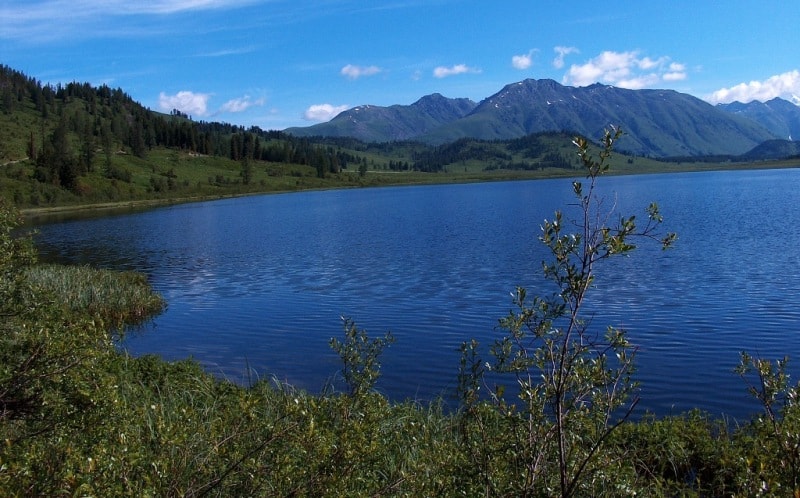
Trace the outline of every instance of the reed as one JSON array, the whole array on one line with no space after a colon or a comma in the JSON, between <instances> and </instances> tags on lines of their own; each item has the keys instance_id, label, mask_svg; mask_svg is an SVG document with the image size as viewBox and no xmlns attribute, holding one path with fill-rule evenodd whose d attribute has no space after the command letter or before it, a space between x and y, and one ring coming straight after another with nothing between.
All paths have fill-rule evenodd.
<instances>
[{"instance_id":1,"label":"reed","mask_svg":"<svg viewBox=\"0 0 800 498\"><path fill-rule=\"evenodd\" d=\"M57 303L74 312L87 313L119 331L122 327L136 324L153 317L165 309L165 302L161 296L154 292L144 275L132 272L122 272L92 268L87 266L68 266L49 264L31 266L27 271L28 282L35 288L48 294Z\"/></svg>"}]
</instances>

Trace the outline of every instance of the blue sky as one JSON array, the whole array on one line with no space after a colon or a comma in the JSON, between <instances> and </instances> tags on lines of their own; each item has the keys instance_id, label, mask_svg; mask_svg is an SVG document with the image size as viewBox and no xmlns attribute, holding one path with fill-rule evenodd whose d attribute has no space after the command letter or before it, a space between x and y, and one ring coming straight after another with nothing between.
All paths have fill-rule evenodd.
<instances>
[{"instance_id":1,"label":"blue sky","mask_svg":"<svg viewBox=\"0 0 800 498\"><path fill-rule=\"evenodd\" d=\"M630 88L668 88L694 95L712 103L771 99L777 96L800 103L800 2L795 0L589 1L552 2L529 0L480 1L466 0L373 0L0 0L0 62L47 83L87 82L119 87L150 109L168 112L175 107L201 120L275 129L316 124L347 108L362 105L409 104L435 91L451 98L468 97L477 102L499 91L504 85L528 78L550 78L567 85L584 86L596 82Z\"/></svg>"}]
</instances>

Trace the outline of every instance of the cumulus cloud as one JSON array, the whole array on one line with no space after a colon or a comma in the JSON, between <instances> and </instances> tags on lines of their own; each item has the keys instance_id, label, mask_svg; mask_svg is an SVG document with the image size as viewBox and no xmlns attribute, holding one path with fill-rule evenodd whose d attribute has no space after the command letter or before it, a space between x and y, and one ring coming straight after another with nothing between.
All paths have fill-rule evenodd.
<instances>
[{"instance_id":1,"label":"cumulus cloud","mask_svg":"<svg viewBox=\"0 0 800 498\"><path fill-rule=\"evenodd\" d=\"M512 56L512 66L517 69L524 70L530 68L533 62L533 55L535 52L535 50L530 50L527 54L517 55Z\"/></svg>"},{"instance_id":2,"label":"cumulus cloud","mask_svg":"<svg viewBox=\"0 0 800 498\"><path fill-rule=\"evenodd\" d=\"M464 64L458 64L453 66L448 67L444 66L439 66L434 69L433 73L434 77L439 78L444 78L450 76L462 74L467 73L478 73L481 71L475 68L472 68Z\"/></svg>"},{"instance_id":3,"label":"cumulus cloud","mask_svg":"<svg viewBox=\"0 0 800 498\"><path fill-rule=\"evenodd\" d=\"M686 79L686 65L674 62L669 64L668 71L662 75L664 81L678 81Z\"/></svg>"},{"instance_id":4,"label":"cumulus cloud","mask_svg":"<svg viewBox=\"0 0 800 498\"><path fill-rule=\"evenodd\" d=\"M663 56L655 59L648 57L640 57L637 51L618 52L612 51L605 51L596 57L581 65L572 65L563 79L565 84L570 84L576 86L584 86L598 82L618 86L623 88L638 89L653 86L665 81L678 81L687 78L685 64L670 62L669 57Z\"/></svg>"},{"instance_id":5,"label":"cumulus cloud","mask_svg":"<svg viewBox=\"0 0 800 498\"><path fill-rule=\"evenodd\" d=\"M765 101L778 97L796 102L800 93L800 70L793 70L788 72L772 76L763 81L751 81L747 83L741 83L732 87L719 89L705 99L712 103L729 103L735 101L746 103L754 100Z\"/></svg>"},{"instance_id":6,"label":"cumulus cloud","mask_svg":"<svg viewBox=\"0 0 800 498\"><path fill-rule=\"evenodd\" d=\"M303 116L305 120L323 122L328 121L340 113L348 109L348 105L333 106L333 105L325 103L326 104L318 104L312 105L305 111Z\"/></svg>"},{"instance_id":7,"label":"cumulus cloud","mask_svg":"<svg viewBox=\"0 0 800 498\"><path fill-rule=\"evenodd\" d=\"M219 112L228 113L237 113L246 111L249 108L255 106L260 106L264 104L264 98L253 101L247 94L245 97L230 100L226 102L220 107Z\"/></svg>"},{"instance_id":8,"label":"cumulus cloud","mask_svg":"<svg viewBox=\"0 0 800 498\"><path fill-rule=\"evenodd\" d=\"M554 67L558 69L563 68L564 64L565 64L564 60L567 55L574 53L579 53L578 49L574 47L558 46L553 48L557 54L552 63Z\"/></svg>"},{"instance_id":9,"label":"cumulus cloud","mask_svg":"<svg viewBox=\"0 0 800 498\"><path fill-rule=\"evenodd\" d=\"M207 107L208 101L211 95L203 93L197 93L190 91L181 91L174 95L168 95L163 92L159 93L159 108L166 112L176 109L186 114L198 116L204 116L208 114Z\"/></svg>"},{"instance_id":10,"label":"cumulus cloud","mask_svg":"<svg viewBox=\"0 0 800 498\"><path fill-rule=\"evenodd\" d=\"M383 70L377 66L372 65L370 66L359 66L348 64L341 69L340 74L348 78L349 79L354 80L364 76L371 76L379 73Z\"/></svg>"}]
</instances>

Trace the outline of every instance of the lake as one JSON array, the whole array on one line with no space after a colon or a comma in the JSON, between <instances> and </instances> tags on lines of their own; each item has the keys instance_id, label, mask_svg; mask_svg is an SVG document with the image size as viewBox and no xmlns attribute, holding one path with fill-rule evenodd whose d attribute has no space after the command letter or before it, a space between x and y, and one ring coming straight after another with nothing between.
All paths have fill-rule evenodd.
<instances>
[{"instance_id":1,"label":"lake","mask_svg":"<svg viewBox=\"0 0 800 498\"><path fill-rule=\"evenodd\" d=\"M485 350L501 333L496 324L512 307L510 293L519 285L527 287L529 296L553 292L540 275L546 249L537 239L542 221L573 202L570 179L322 191L246 197L165 207L142 212L37 225L36 243L44 260L144 272L169 304L166 312L127 337L122 346L135 355L154 353L169 359L194 358L212 372L239 383L271 377L316 392L336 374L339 364L327 341L342 334L341 316L350 317L374 336L391 330L397 341L385 351L378 389L393 399L429 399L454 393L461 342L475 337ZM743 349L766 358L793 356L792 373L799 373L800 351L800 170L786 169L610 177L601 179L601 194L623 214L636 214L644 220L644 209L652 200L659 203L667 229L680 235L674 250L665 251L644 243L630 257L613 260L599 269L588 303L593 325L624 327L639 350L637 379L642 383L640 409L664 415L696 408L743 418L760 410L734 370Z\"/></svg>"}]
</instances>

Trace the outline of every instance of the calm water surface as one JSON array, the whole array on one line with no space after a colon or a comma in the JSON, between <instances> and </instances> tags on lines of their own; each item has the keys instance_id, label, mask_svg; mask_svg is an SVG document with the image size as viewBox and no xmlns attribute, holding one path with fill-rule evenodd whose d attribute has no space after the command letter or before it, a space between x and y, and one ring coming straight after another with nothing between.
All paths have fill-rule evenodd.
<instances>
[{"instance_id":1,"label":"calm water surface","mask_svg":"<svg viewBox=\"0 0 800 498\"><path fill-rule=\"evenodd\" d=\"M169 359L194 357L210 370L237 382L270 376L313 391L320 390L340 366L327 341L342 332L340 317L347 315L376 336L390 330L398 340L385 352L379 389L394 399L449 396L455 387L459 343L474 337L486 348L500 333L496 322L511 309L511 293L518 284L529 288L529 295L553 291L541 278L541 262L547 256L537 238L542 220L572 202L570 180L538 181L326 191L250 197L169 207L133 214L39 225L37 243L44 259L145 272L168 301L168 310L121 345L135 355L155 353ZM800 169L614 177L602 181L607 206L614 204L624 214L641 214L650 200L660 203L668 229L680 232L677 247L667 252L643 245L628 258L614 260L600 270L590 301L593 324L625 327L638 347L638 378L642 383L640 408L667 415L696 407L743 418L759 409L746 395L744 383L732 372L742 349L768 357L791 356L800 364Z\"/></svg>"}]
</instances>

